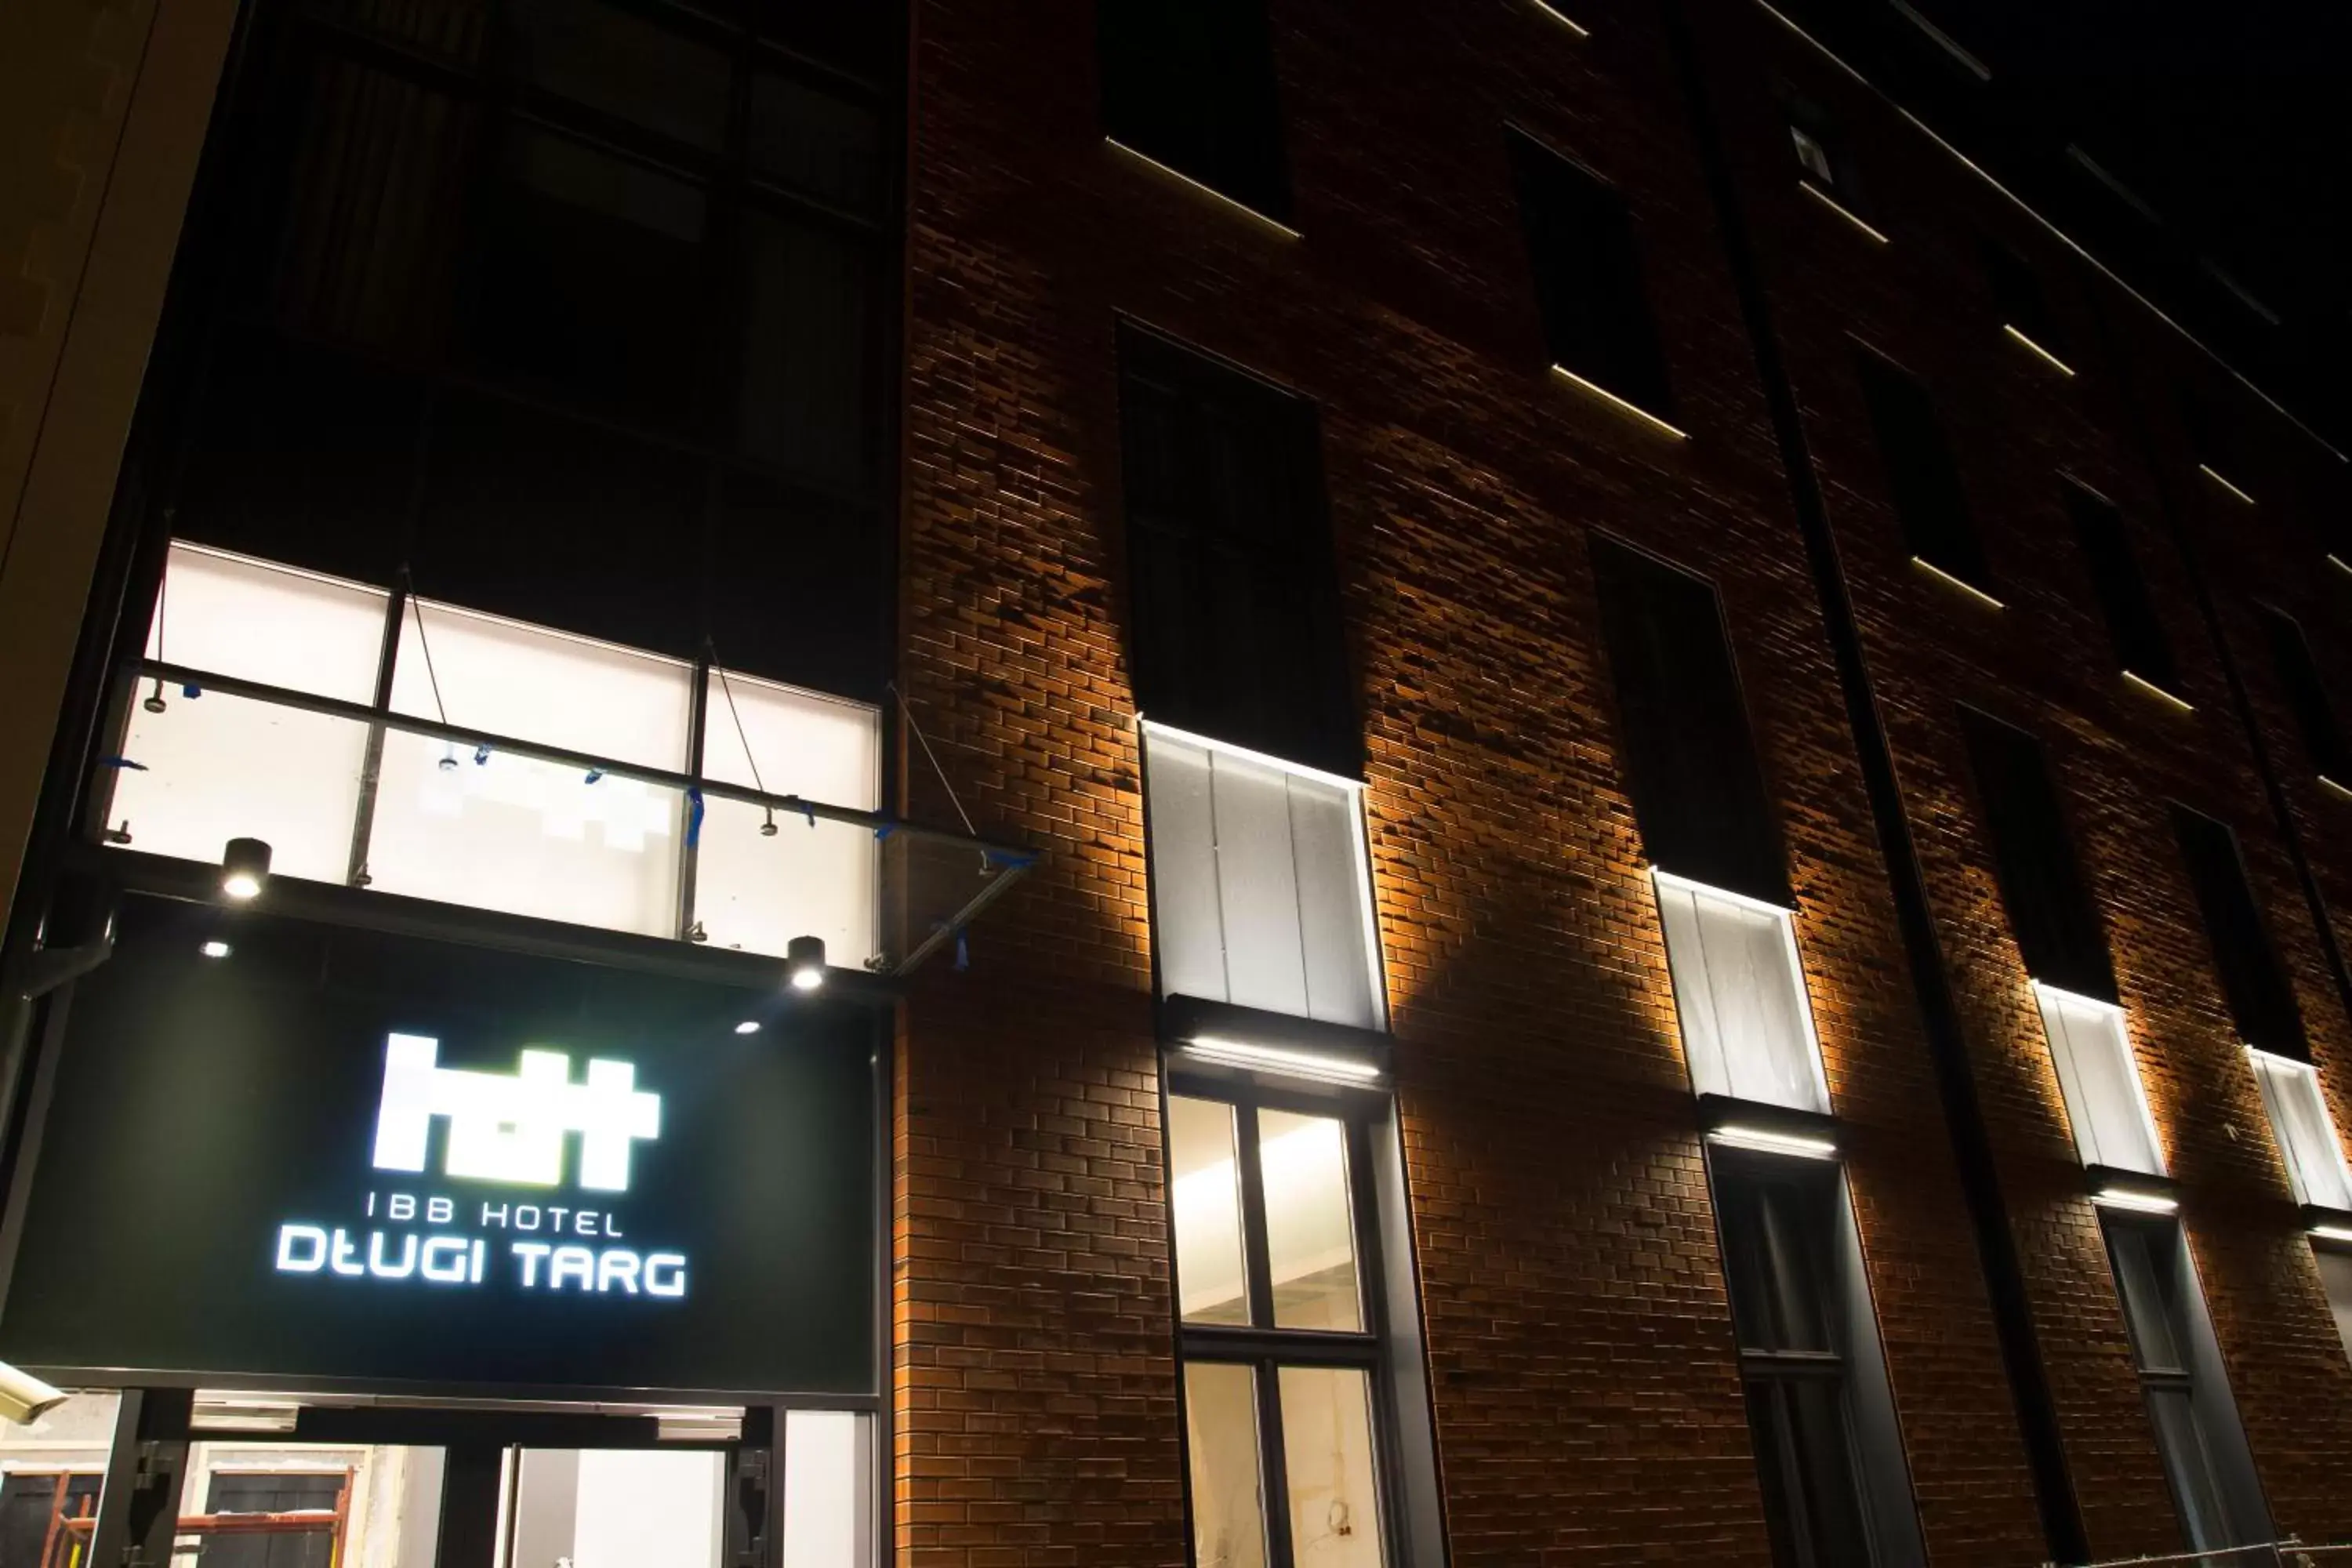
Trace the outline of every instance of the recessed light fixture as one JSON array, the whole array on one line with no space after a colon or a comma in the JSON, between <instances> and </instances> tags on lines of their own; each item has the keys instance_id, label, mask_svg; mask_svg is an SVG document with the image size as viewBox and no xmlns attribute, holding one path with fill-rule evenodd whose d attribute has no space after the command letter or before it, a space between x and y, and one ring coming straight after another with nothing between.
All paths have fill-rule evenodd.
<instances>
[{"instance_id":1,"label":"recessed light fixture","mask_svg":"<svg viewBox=\"0 0 2352 1568\"><path fill-rule=\"evenodd\" d=\"M213 959L219 959L228 957L233 950L227 942L217 939L210 939L202 943L199 950L203 956Z\"/></svg>"},{"instance_id":2,"label":"recessed light fixture","mask_svg":"<svg viewBox=\"0 0 2352 1568\"><path fill-rule=\"evenodd\" d=\"M2310 1232L2312 1236L2321 1239L2342 1243L2352 1243L2352 1227L2323 1224L2312 1226Z\"/></svg>"},{"instance_id":3,"label":"recessed light fixture","mask_svg":"<svg viewBox=\"0 0 2352 1568\"><path fill-rule=\"evenodd\" d=\"M1837 1150L1830 1140L1803 1136L1738 1124L1729 1124L1711 1130L1706 1136L1717 1143L1759 1152L1824 1160L1836 1158Z\"/></svg>"},{"instance_id":4,"label":"recessed light fixture","mask_svg":"<svg viewBox=\"0 0 2352 1568\"><path fill-rule=\"evenodd\" d=\"M733 1032L740 1036L749 1036L758 1033L762 1026L756 1020L746 1019L735 1024Z\"/></svg>"},{"instance_id":5,"label":"recessed light fixture","mask_svg":"<svg viewBox=\"0 0 2352 1568\"><path fill-rule=\"evenodd\" d=\"M2178 1212L2178 1201L2171 1197L2153 1193L2117 1187L2106 1187L2093 1194L2093 1202L2100 1206L2149 1214L2170 1215Z\"/></svg>"},{"instance_id":6,"label":"recessed light fixture","mask_svg":"<svg viewBox=\"0 0 2352 1568\"><path fill-rule=\"evenodd\" d=\"M814 992L824 985L825 979L825 945L823 940L814 936L805 935L793 938L788 944L787 956L790 985L803 992Z\"/></svg>"}]
</instances>

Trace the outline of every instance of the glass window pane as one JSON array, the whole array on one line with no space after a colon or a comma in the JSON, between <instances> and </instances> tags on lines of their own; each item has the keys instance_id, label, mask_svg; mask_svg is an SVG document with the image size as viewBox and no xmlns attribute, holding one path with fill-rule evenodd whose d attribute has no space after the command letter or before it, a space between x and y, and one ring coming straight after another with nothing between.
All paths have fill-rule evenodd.
<instances>
[{"instance_id":1,"label":"glass window pane","mask_svg":"<svg viewBox=\"0 0 2352 1568\"><path fill-rule=\"evenodd\" d=\"M706 795L697 852L693 915L709 945L782 957L793 937L814 934L825 942L828 964L856 969L878 950L876 905L877 844L868 827L779 811L772 815L750 804Z\"/></svg>"},{"instance_id":2,"label":"glass window pane","mask_svg":"<svg viewBox=\"0 0 2352 1568\"><path fill-rule=\"evenodd\" d=\"M1270 1268L1277 1327L1356 1331L1362 1329L1351 1221L1344 1124L1336 1120L1264 1109L1257 1112Z\"/></svg>"},{"instance_id":3,"label":"glass window pane","mask_svg":"<svg viewBox=\"0 0 2352 1568\"><path fill-rule=\"evenodd\" d=\"M179 1528L175 1561L212 1568L429 1568L436 1562L446 1454L439 1447L199 1440L190 1443L178 1498ZM45 1562L37 1549L24 1559L0 1557L9 1568L86 1568L88 1558L62 1551ZM221 1515L280 1515L271 1527L220 1528ZM267 1403L267 1395L218 1394L223 1404Z\"/></svg>"},{"instance_id":4,"label":"glass window pane","mask_svg":"<svg viewBox=\"0 0 2352 1568\"><path fill-rule=\"evenodd\" d=\"M1822 1352L1836 1349L1825 1291L1832 1194L1826 1187L1727 1173L1718 1186L1730 1293L1738 1342L1744 1350Z\"/></svg>"},{"instance_id":5,"label":"glass window pane","mask_svg":"<svg viewBox=\"0 0 2352 1568\"><path fill-rule=\"evenodd\" d=\"M1748 1415L1778 1561L1827 1565L1867 1563L1871 1559L1842 1383L1832 1379L1754 1379L1747 1381Z\"/></svg>"},{"instance_id":6,"label":"glass window pane","mask_svg":"<svg viewBox=\"0 0 2352 1568\"><path fill-rule=\"evenodd\" d=\"M867 362L872 331L869 278L875 268L867 242L811 224L753 209L743 216L748 296L743 311L737 436L744 453L782 466L855 486L866 478L871 455L866 404Z\"/></svg>"},{"instance_id":7,"label":"glass window pane","mask_svg":"<svg viewBox=\"0 0 2352 1568\"><path fill-rule=\"evenodd\" d=\"M2326 1247L2316 1247L2315 1253L2321 1279L2339 1333L2348 1357L2352 1357L2352 1254Z\"/></svg>"},{"instance_id":8,"label":"glass window pane","mask_svg":"<svg viewBox=\"0 0 2352 1568\"><path fill-rule=\"evenodd\" d=\"M2150 1412L2184 1531L2192 1551L2227 1546L2232 1539L2218 1479L2189 1386L2150 1387L2148 1394Z\"/></svg>"},{"instance_id":9,"label":"glass window pane","mask_svg":"<svg viewBox=\"0 0 2352 1568\"><path fill-rule=\"evenodd\" d=\"M677 773L687 768L692 669L680 661L419 599L412 601L403 620L392 695L394 711Z\"/></svg>"},{"instance_id":10,"label":"glass window pane","mask_svg":"<svg viewBox=\"0 0 2352 1568\"><path fill-rule=\"evenodd\" d=\"M582 0L506 0L499 10L508 26L511 62L518 74L537 86L688 144L716 150L723 140L730 93L730 63L721 51L615 6Z\"/></svg>"},{"instance_id":11,"label":"glass window pane","mask_svg":"<svg viewBox=\"0 0 2352 1568\"><path fill-rule=\"evenodd\" d=\"M273 874L338 883L347 880L369 726L214 691L194 700L167 685L161 714L132 703L121 754L136 766L116 771L108 826L128 832L127 848L215 863L232 837L257 837L271 844Z\"/></svg>"},{"instance_id":12,"label":"glass window pane","mask_svg":"<svg viewBox=\"0 0 2352 1568\"><path fill-rule=\"evenodd\" d=\"M870 1418L852 1412L798 1410L786 1413L782 1568L863 1568L871 1562L869 1526L871 1492Z\"/></svg>"},{"instance_id":13,"label":"glass window pane","mask_svg":"<svg viewBox=\"0 0 2352 1568\"><path fill-rule=\"evenodd\" d=\"M388 595L379 590L222 552L174 543L145 649L148 658L360 704L373 702Z\"/></svg>"},{"instance_id":14,"label":"glass window pane","mask_svg":"<svg viewBox=\"0 0 2352 1568\"><path fill-rule=\"evenodd\" d=\"M1368 1374L1360 1369L1283 1367L1278 1373L1288 1497L1287 1509L1295 1562L1335 1568L1379 1568L1383 1557Z\"/></svg>"},{"instance_id":15,"label":"glass window pane","mask_svg":"<svg viewBox=\"0 0 2352 1568\"><path fill-rule=\"evenodd\" d=\"M1681 1030L1694 1091L1823 1113L1830 1109L1789 913L1660 876L1655 883Z\"/></svg>"},{"instance_id":16,"label":"glass window pane","mask_svg":"<svg viewBox=\"0 0 2352 1568\"><path fill-rule=\"evenodd\" d=\"M875 112L869 108L822 90L794 78L763 71L753 78L748 146L753 171L850 211L865 212L874 205L879 184L880 164Z\"/></svg>"},{"instance_id":17,"label":"glass window pane","mask_svg":"<svg viewBox=\"0 0 2352 1568\"><path fill-rule=\"evenodd\" d=\"M2297 1202L2340 1209L2352 1209L2352 1183L2329 1118L2315 1069L2308 1065L2255 1051L2252 1059Z\"/></svg>"},{"instance_id":18,"label":"glass window pane","mask_svg":"<svg viewBox=\"0 0 2352 1568\"><path fill-rule=\"evenodd\" d=\"M522 1488L516 1502L519 1516L530 1506L529 1486L535 1463L551 1468L550 1490L562 1498L566 1460L574 1472L569 1535L544 1543L541 1551L527 1554L518 1538L513 1563L568 1563L572 1568L718 1568L724 1556L722 1506L725 1457L717 1451L626 1449L545 1450L523 1449Z\"/></svg>"},{"instance_id":19,"label":"glass window pane","mask_svg":"<svg viewBox=\"0 0 2352 1568\"><path fill-rule=\"evenodd\" d=\"M0 1423L0 1568L85 1568L104 1475L120 1396L111 1393L77 1393L27 1424Z\"/></svg>"},{"instance_id":20,"label":"glass window pane","mask_svg":"<svg viewBox=\"0 0 2352 1568\"><path fill-rule=\"evenodd\" d=\"M1255 1371L1249 1366L1196 1362L1184 1366L1191 1502L1194 1533L1193 1563L1200 1568L1264 1568L1266 1556L1261 1487Z\"/></svg>"},{"instance_id":21,"label":"glass window pane","mask_svg":"<svg viewBox=\"0 0 2352 1568\"><path fill-rule=\"evenodd\" d=\"M878 709L731 671L724 675L713 668L706 701L703 775L712 780L869 811L877 806Z\"/></svg>"},{"instance_id":22,"label":"glass window pane","mask_svg":"<svg viewBox=\"0 0 2352 1568\"><path fill-rule=\"evenodd\" d=\"M2166 1172L2141 1091L2122 1008L2038 984L2035 988L2073 1131L2084 1163L2158 1174Z\"/></svg>"},{"instance_id":23,"label":"glass window pane","mask_svg":"<svg viewBox=\"0 0 2352 1568\"><path fill-rule=\"evenodd\" d=\"M1172 1096L1169 1101L1172 1225L1175 1236L1177 1286L1184 1321L1244 1324L1249 1321L1243 1245L1234 1108L1222 1102Z\"/></svg>"},{"instance_id":24,"label":"glass window pane","mask_svg":"<svg viewBox=\"0 0 2352 1568\"><path fill-rule=\"evenodd\" d=\"M2154 1243L2155 1238L2148 1228L2128 1223L2110 1223L2107 1233L2118 1289L2141 1370L2180 1373L2186 1365L2171 1308L2171 1297L2161 1277L2171 1262Z\"/></svg>"},{"instance_id":25,"label":"glass window pane","mask_svg":"<svg viewBox=\"0 0 2352 1568\"><path fill-rule=\"evenodd\" d=\"M377 890L541 918L665 937L677 935L680 798L678 793L614 774L591 783L580 769L506 753L482 758L419 735L394 731L386 733L367 868Z\"/></svg>"}]
</instances>

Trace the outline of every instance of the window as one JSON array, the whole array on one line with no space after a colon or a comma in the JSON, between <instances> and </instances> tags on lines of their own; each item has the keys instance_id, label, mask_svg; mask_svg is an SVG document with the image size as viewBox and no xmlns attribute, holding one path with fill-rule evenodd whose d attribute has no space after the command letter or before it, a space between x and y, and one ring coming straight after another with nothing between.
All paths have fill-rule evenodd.
<instances>
[{"instance_id":1,"label":"window","mask_svg":"<svg viewBox=\"0 0 2352 1568\"><path fill-rule=\"evenodd\" d=\"M1882 1568L1921 1561L1916 1525L1868 1298L1838 1169L1834 1164L1738 1154L1717 1148L1711 1160L1727 1282L1751 1432L1776 1568Z\"/></svg>"},{"instance_id":2,"label":"window","mask_svg":"<svg viewBox=\"0 0 2352 1568\"><path fill-rule=\"evenodd\" d=\"M1276 77L1264 0L1100 0L1096 7L1103 124L1108 138L1265 216L1283 221L1289 216L1289 189L1283 160Z\"/></svg>"},{"instance_id":3,"label":"window","mask_svg":"<svg viewBox=\"0 0 2352 1568\"><path fill-rule=\"evenodd\" d=\"M2249 1052L2267 1112L2298 1205L2352 1214L2352 1179L2328 1113L2316 1070L2312 1065L2257 1049Z\"/></svg>"},{"instance_id":4,"label":"window","mask_svg":"<svg viewBox=\"0 0 2352 1568\"><path fill-rule=\"evenodd\" d=\"M1856 363L1893 504L1911 555L1922 563L1983 594L1993 583L1969 513L1958 465L1929 397L1916 380L1875 353L1858 350Z\"/></svg>"},{"instance_id":5,"label":"window","mask_svg":"<svg viewBox=\"0 0 2352 1568\"><path fill-rule=\"evenodd\" d=\"M1831 1110L1790 911L1658 872L1654 872L1684 1046L1695 1092L1824 1114Z\"/></svg>"},{"instance_id":6,"label":"window","mask_svg":"<svg viewBox=\"0 0 2352 1568\"><path fill-rule=\"evenodd\" d=\"M2116 1005L2036 984L2036 997L2080 1158L2084 1165L2161 1176L2167 1172L2128 1038L2125 1011Z\"/></svg>"},{"instance_id":7,"label":"window","mask_svg":"<svg viewBox=\"0 0 2352 1568\"><path fill-rule=\"evenodd\" d=\"M2082 879L2056 789L2040 745L2032 737L1975 710L1961 708L1961 727L1993 849L1997 876L2011 927L2028 973L2039 983L2091 998L2112 1002L2116 994L2103 929Z\"/></svg>"},{"instance_id":8,"label":"window","mask_svg":"<svg viewBox=\"0 0 2352 1568\"><path fill-rule=\"evenodd\" d=\"M2056 366L2072 374L2062 358L2066 347L2035 272L2021 256L1999 241L1989 238L1983 242L1981 252L1986 277L1995 308L2005 330Z\"/></svg>"},{"instance_id":9,"label":"window","mask_svg":"<svg viewBox=\"0 0 2352 1568\"><path fill-rule=\"evenodd\" d=\"M1841 210L1856 218L1866 215L1867 207L1852 144L1834 118L1820 105L1784 85L1780 94L1800 180L1819 194L1831 197Z\"/></svg>"},{"instance_id":10,"label":"window","mask_svg":"<svg viewBox=\"0 0 2352 1568\"><path fill-rule=\"evenodd\" d=\"M2171 696L2179 691L2178 677L2169 643L2136 560L2124 520L2111 501L2071 482L2063 487L2064 498L2119 664L2126 672Z\"/></svg>"},{"instance_id":11,"label":"window","mask_svg":"<svg viewBox=\"0 0 2352 1568\"><path fill-rule=\"evenodd\" d=\"M1359 785L1147 723L1144 741L1153 929L1162 994L1188 995L1370 1029L1385 1027Z\"/></svg>"},{"instance_id":12,"label":"window","mask_svg":"<svg viewBox=\"0 0 2352 1568\"><path fill-rule=\"evenodd\" d=\"M1311 1564L1381 1568L1398 1524L1383 1449L1383 1428L1392 1424L1370 1167L1370 1129L1362 1119L1334 1113L1328 1101L1289 1100L1270 1091L1243 1100L1173 1092L1168 1101L1171 1225L1175 1249L1195 1564Z\"/></svg>"},{"instance_id":13,"label":"window","mask_svg":"<svg viewBox=\"0 0 2352 1568\"><path fill-rule=\"evenodd\" d=\"M129 712L107 818L113 841L146 852L217 863L228 838L250 835L272 844L272 873L647 935L677 937L692 925L715 944L780 955L795 935L823 936L832 963L855 965L877 951L876 837L866 825L794 815L626 772L631 767L865 811L877 807L878 715L873 709L742 675L185 544L173 545L147 645L148 658L201 672L184 686L154 681ZM446 725L578 754L582 763L456 744L404 722ZM374 718L320 713L268 698L205 689L217 677L349 704ZM700 769L696 769L693 710L698 684L705 688ZM395 650L388 681L376 669L388 639Z\"/></svg>"},{"instance_id":14,"label":"window","mask_svg":"<svg viewBox=\"0 0 2352 1568\"><path fill-rule=\"evenodd\" d=\"M1714 590L1701 580L1605 539L1594 539L1591 549L1604 638L1616 691L1630 786L1650 860L1674 875L1785 908L1789 900L1785 874L1720 607Z\"/></svg>"},{"instance_id":15,"label":"window","mask_svg":"<svg viewBox=\"0 0 2352 1568\"><path fill-rule=\"evenodd\" d=\"M2103 1220L2107 1246L2156 1436L2187 1544L2194 1552L2265 1542L2272 1533L2249 1451L2222 1374L2221 1361L2179 1226L2173 1222L2154 1223L2108 1215Z\"/></svg>"},{"instance_id":16,"label":"window","mask_svg":"<svg viewBox=\"0 0 2352 1568\"><path fill-rule=\"evenodd\" d=\"M2268 606L2258 606L2284 697L2300 731L2310 764L2324 779L2339 785L2352 785L2352 768L2347 768L2344 743L2330 698L2302 627L2290 616Z\"/></svg>"},{"instance_id":17,"label":"window","mask_svg":"<svg viewBox=\"0 0 2352 1568\"><path fill-rule=\"evenodd\" d=\"M2226 1001L2242 1040L2248 1045L2289 1057L2302 1057L2308 1051L2298 1004L2257 906L2233 832L2225 825L2177 805L2172 813L2178 838L2212 951Z\"/></svg>"},{"instance_id":18,"label":"window","mask_svg":"<svg viewBox=\"0 0 2352 1568\"><path fill-rule=\"evenodd\" d=\"M1149 717L1202 735L1343 774L1360 770L1362 744L1349 694L1312 407L1263 383L1130 326L1120 336L1122 469L1131 580L1131 647L1139 706Z\"/></svg>"},{"instance_id":19,"label":"window","mask_svg":"<svg viewBox=\"0 0 2352 1568\"><path fill-rule=\"evenodd\" d=\"M1549 353L1555 368L1662 421L1672 417L1672 406L1664 361L1643 278L1640 254L1630 211L1620 194L1525 133L1513 130L1507 140Z\"/></svg>"},{"instance_id":20,"label":"window","mask_svg":"<svg viewBox=\"0 0 2352 1568\"><path fill-rule=\"evenodd\" d=\"M2352 1252L2330 1246L2315 1246L2315 1256L2325 1292L2329 1302L2336 1327L2348 1356L2352 1356Z\"/></svg>"}]
</instances>

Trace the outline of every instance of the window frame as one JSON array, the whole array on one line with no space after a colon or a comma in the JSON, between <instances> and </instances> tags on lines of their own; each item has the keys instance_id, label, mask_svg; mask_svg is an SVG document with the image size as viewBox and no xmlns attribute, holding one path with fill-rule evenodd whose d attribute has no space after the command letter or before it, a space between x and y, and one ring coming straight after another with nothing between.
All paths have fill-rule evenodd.
<instances>
[{"instance_id":1,"label":"window frame","mask_svg":"<svg viewBox=\"0 0 2352 1568\"><path fill-rule=\"evenodd\" d=\"M1172 1189L1171 1100L1192 1099L1222 1103L1233 1110L1247 1325L1187 1322L1176 1268L1175 1219L1170 1207L1171 1309L1175 1326L1180 1436L1184 1455L1187 1559L1194 1561L1190 1423L1184 1368L1195 1363L1246 1366L1253 1372L1259 1492L1266 1568L1297 1568L1290 1537L1288 1479L1278 1375L1284 1367L1347 1369L1366 1374L1381 1559L1387 1568L1403 1568L1409 1560L1404 1439L1389 1345L1391 1325L1372 1142L1375 1127L1393 1114L1389 1095L1381 1090L1343 1089L1320 1091L1272 1083L1250 1075L1205 1074L1171 1067L1162 1076L1163 1166ZM1262 1109L1338 1121L1342 1124L1350 1228L1361 1328L1356 1331L1276 1327L1257 1114Z\"/></svg>"}]
</instances>

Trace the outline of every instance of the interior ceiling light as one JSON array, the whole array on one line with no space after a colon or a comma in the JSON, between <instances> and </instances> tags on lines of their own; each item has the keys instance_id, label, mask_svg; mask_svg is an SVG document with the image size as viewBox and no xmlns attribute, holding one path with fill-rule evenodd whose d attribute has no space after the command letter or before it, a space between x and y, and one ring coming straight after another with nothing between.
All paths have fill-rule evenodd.
<instances>
[{"instance_id":1,"label":"interior ceiling light","mask_svg":"<svg viewBox=\"0 0 2352 1568\"><path fill-rule=\"evenodd\" d=\"M268 876L272 856L271 846L265 841L251 837L236 837L228 841L224 854L221 889L225 897L240 901L248 900L258 895Z\"/></svg>"},{"instance_id":2,"label":"interior ceiling light","mask_svg":"<svg viewBox=\"0 0 2352 1568\"><path fill-rule=\"evenodd\" d=\"M787 958L790 984L795 989L803 992L812 992L820 988L825 982L825 945L822 938L804 935L792 939L788 945Z\"/></svg>"},{"instance_id":3,"label":"interior ceiling light","mask_svg":"<svg viewBox=\"0 0 2352 1568\"><path fill-rule=\"evenodd\" d=\"M746 1019L735 1024L733 1032L740 1036L749 1036L758 1033L762 1026L756 1020Z\"/></svg>"},{"instance_id":4,"label":"interior ceiling light","mask_svg":"<svg viewBox=\"0 0 2352 1568\"><path fill-rule=\"evenodd\" d=\"M217 939L211 939L201 943L200 952L204 957L214 959L219 959L228 957L233 950L227 942Z\"/></svg>"}]
</instances>

